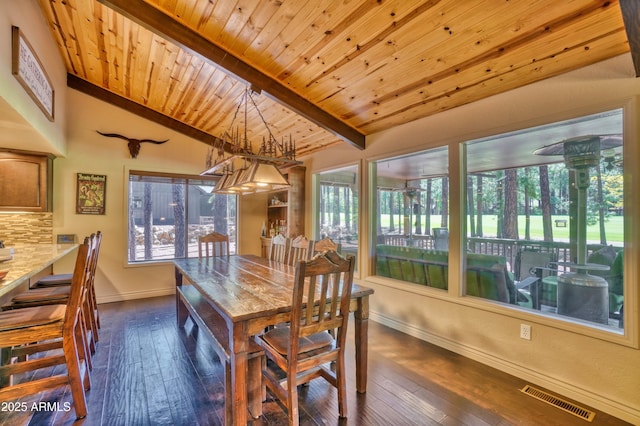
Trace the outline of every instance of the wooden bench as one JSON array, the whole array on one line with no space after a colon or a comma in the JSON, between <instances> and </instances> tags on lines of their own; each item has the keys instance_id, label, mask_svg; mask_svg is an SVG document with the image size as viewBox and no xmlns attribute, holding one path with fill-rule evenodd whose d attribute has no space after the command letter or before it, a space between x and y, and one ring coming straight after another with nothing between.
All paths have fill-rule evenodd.
<instances>
[{"instance_id":1,"label":"wooden bench","mask_svg":"<svg viewBox=\"0 0 640 426\"><path fill-rule=\"evenodd\" d=\"M221 316L193 285L183 284L176 287L177 319L178 327L183 328L189 317L198 329L208 340L225 369L225 425L233 424L233 415L230 378L231 374L229 335L229 330L227 324ZM257 401L254 406L248 406L251 415L255 418L259 417L262 413L261 401L266 399L266 390L261 381L261 375L264 359L262 350L251 340L251 349L249 355L249 380L247 384L248 401ZM260 394L260 398L255 397Z\"/></svg>"}]
</instances>

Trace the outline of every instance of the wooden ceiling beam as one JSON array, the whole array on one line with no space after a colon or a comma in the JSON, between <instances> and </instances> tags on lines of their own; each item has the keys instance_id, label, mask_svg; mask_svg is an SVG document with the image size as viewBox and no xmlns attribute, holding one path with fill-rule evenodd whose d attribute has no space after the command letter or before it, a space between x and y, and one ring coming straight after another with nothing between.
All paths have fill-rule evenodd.
<instances>
[{"instance_id":1,"label":"wooden ceiling beam","mask_svg":"<svg viewBox=\"0 0 640 426\"><path fill-rule=\"evenodd\" d=\"M636 77L640 77L640 3L636 0L620 0L619 4L620 6L629 44L629 45L636 74Z\"/></svg>"},{"instance_id":2,"label":"wooden ceiling beam","mask_svg":"<svg viewBox=\"0 0 640 426\"><path fill-rule=\"evenodd\" d=\"M109 91L76 76L68 72L67 77L67 86L74 89L108 103L126 110L143 118L154 122L211 146L222 146L225 151L229 152L233 152L234 146L217 137L186 124L126 98Z\"/></svg>"},{"instance_id":3,"label":"wooden ceiling beam","mask_svg":"<svg viewBox=\"0 0 640 426\"><path fill-rule=\"evenodd\" d=\"M273 99L305 118L345 141L360 149L365 149L365 135L317 106L293 91L275 79L265 74L208 40L204 37L142 0L97 0L101 3L127 18L173 43L215 64L227 72L259 89Z\"/></svg>"}]
</instances>

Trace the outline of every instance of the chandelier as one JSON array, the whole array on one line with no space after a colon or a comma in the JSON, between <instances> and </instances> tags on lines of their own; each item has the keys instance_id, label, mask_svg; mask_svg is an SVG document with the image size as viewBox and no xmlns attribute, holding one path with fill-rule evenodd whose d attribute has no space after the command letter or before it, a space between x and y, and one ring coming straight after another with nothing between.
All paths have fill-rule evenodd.
<instances>
[{"instance_id":1,"label":"chandelier","mask_svg":"<svg viewBox=\"0 0 640 426\"><path fill-rule=\"evenodd\" d=\"M212 192L226 194L244 194L267 191L289 187L289 182L279 169L301 164L296 158L296 152L295 143L291 136L278 141L267 124L254 99L254 91L247 85L236 109L231 123L228 130L210 147L207 157L206 165L207 169L200 175L212 175L220 177ZM248 140L248 108L253 107L266 129L267 136L263 138L258 150L254 151L254 145ZM240 113L244 114L244 123L242 127L233 128ZM226 145L231 146L231 150L226 151L222 148Z\"/></svg>"}]
</instances>

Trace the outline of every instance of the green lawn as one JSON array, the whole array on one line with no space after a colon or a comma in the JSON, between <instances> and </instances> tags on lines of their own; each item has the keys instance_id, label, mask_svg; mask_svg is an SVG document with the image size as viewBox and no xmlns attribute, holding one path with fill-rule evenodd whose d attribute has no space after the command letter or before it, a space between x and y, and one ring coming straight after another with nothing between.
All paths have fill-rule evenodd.
<instances>
[{"instance_id":1,"label":"green lawn","mask_svg":"<svg viewBox=\"0 0 640 426\"><path fill-rule=\"evenodd\" d=\"M611 216L606 220L605 225L606 235L608 244L620 244L624 241L623 234L623 230L624 220L623 216ZM569 216L553 216L552 219L554 240L563 241L569 239ZM483 236L490 238L496 236L497 220L497 215L483 215ZM543 240L542 216L530 216L530 229L531 239L536 240ZM587 241L592 242L599 243L600 239L599 230L599 224L597 224L587 227ZM521 215L518 219L519 231L519 239L525 239L525 216ZM441 219L440 215L431 215L431 228L440 227ZM389 215L382 215L382 227L389 227ZM566 220L567 227L560 227L556 226L556 220ZM398 215L393 218L396 229L398 229ZM423 216L422 225L423 234L425 231L425 222Z\"/></svg>"}]
</instances>

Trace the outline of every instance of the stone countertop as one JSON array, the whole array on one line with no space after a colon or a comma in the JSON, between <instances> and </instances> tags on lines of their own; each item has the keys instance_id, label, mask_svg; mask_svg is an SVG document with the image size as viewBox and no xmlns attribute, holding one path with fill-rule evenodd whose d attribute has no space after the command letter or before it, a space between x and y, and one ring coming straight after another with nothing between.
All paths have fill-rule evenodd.
<instances>
[{"instance_id":1,"label":"stone countertop","mask_svg":"<svg viewBox=\"0 0 640 426\"><path fill-rule=\"evenodd\" d=\"M10 270L6 277L0 281L0 297L9 292L57 261L77 249L78 244L15 244L14 249L13 259L8 261L0 262L0 271Z\"/></svg>"}]
</instances>

